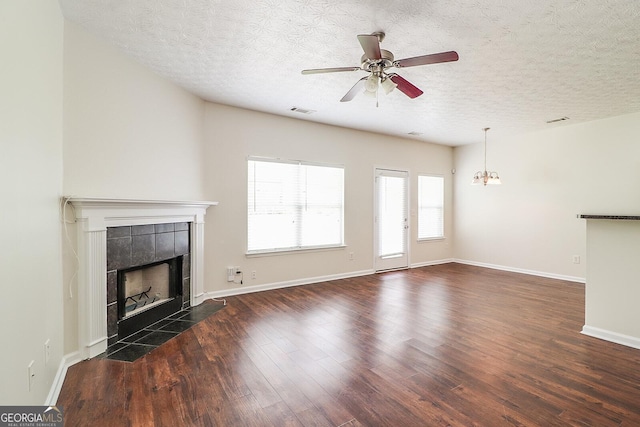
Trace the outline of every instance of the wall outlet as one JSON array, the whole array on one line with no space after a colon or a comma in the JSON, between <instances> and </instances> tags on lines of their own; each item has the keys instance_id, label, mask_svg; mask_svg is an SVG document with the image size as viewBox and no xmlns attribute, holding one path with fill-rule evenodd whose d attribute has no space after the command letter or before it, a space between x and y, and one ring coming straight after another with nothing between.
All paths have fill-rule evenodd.
<instances>
[{"instance_id":1,"label":"wall outlet","mask_svg":"<svg viewBox=\"0 0 640 427\"><path fill-rule=\"evenodd\" d=\"M35 361L33 359L28 365L28 390L30 391L33 389L35 380L35 370L34 365Z\"/></svg>"},{"instance_id":2,"label":"wall outlet","mask_svg":"<svg viewBox=\"0 0 640 427\"><path fill-rule=\"evenodd\" d=\"M257 277L256 272L255 270L251 272L251 279L256 279Z\"/></svg>"},{"instance_id":3,"label":"wall outlet","mask_svg":"<svg viewBox=\"0 0 640 427\"><path fill-rule=\"evenodd\" d=\"M44 344L45 364L46 367L49 363L49 362L51 355L51 350L50 339L47 339Z\"/></svg>"},{"instance_id":4,"label":"wall outlet","mask_svg":"<svg viewBox=\"0 0 640 427\"><path fill-rule=\"evenodd\" d=\"M227 281L230 282L234 281L235 275L235 267L227 267Z\"/></svg>"},{"instance_id":5,"label":"wall outlet","mask_svg":"<svg viewBox=\"0 0 640 427\"><path fill-rule=\"evenodd\" d=\"M576 264L580 264L581 260L580 261L580 256L578 255L573 255L573 263Z\"/></svg>"},{"instance_id":6,"label":"wall outlet","mask_svg":"<svg viewBox=\"0 0 640 427\"><path fill-rule=\"evenodd\" d=\"M349 252L349 260L352 261L354 260L354 252Z\"/></svg>"}]
</instances>

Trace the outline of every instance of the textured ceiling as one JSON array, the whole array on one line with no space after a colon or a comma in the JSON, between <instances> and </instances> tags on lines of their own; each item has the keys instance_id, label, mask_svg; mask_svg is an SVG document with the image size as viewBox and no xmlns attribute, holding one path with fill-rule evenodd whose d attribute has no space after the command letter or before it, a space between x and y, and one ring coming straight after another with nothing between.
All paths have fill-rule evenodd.
<instances>
[{"instance_id":1,"label":"textured ceiling","mask_svg":"<svg viewBox=\"0 0 640 427\"><path fill-rule=\"evenodd\" d=\"M503 136L640 111L640 0L431 0L60 0L64 16L113 44L144 65L204 99L216 102L280 115L455 146L483 141L483 127L492 127L491 136ZM374 98L360 95L350 102L338 102L365 72L361 71L328 74L300 75L302 69L360 65L362 50L355 35L383 31L387 34L380 47L391 51L398 59L452 50L459 52L460 61L392 70L422 89L425 95L411 100L398 90L380 97L378 108ZM293 106L317 111L309 116L289 111ZM567 116L569 121L547 125L546 121ZM408 136L408 132L419 132L420 136Z\"/></svg>"}]
</instances>

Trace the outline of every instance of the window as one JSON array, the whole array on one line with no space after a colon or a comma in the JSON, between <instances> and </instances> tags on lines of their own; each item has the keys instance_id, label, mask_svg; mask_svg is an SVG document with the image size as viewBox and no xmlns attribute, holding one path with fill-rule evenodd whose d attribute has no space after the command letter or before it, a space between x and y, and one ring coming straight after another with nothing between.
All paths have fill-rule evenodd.
<instances>
[{"instance_id":1,"label":"window","mask_svg":"<svg viewBox=\"0 0 640 427\"><path fill-rule=\"evenodd\" d=\"M344 211L343 207L344 169L340 167L314 164L296 161L250 158L248 164L248 253L268 252L339 246L343 245L343 223Z\"/></svg>"},{"instance_id":2,"label":"window","mask_svg":"<svg viewBox=\"0 0 640 427\"><path fill-rule=\"evenodd\" d=\"M418 239L439 239L444 238L444 178L440 176L419 175L418 180Z\"/></svg>"}]
</instances>

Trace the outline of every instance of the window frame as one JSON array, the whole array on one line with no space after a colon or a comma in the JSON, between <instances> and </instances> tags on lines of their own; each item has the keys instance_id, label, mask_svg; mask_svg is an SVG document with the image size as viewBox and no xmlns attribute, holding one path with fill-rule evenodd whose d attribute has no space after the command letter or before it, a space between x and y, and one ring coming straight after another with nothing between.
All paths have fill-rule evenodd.
<instances>
[{"instance_id":1,"label":"window frame","mask_svg":"<svg viewBox=\"0 0 640 427\"><path fill-rule=\"evenodd\" d=\"M245 255L249 257L275 255L289 253L296 253L308 251L319 251L337 249L346 247L344 226L345 218L345 165L299 160L255 156L248 156L246 164L247 170L245 175L247 179L245 188L247 192L245 198L246 206L245 213L247 214L246 223L246 250ZM303 166L322 167L342 170L342 189L340 211L340 228L339 233L341 242L321 245L304 245L278 248L260 249L249 249L249 235L250 231L249 222L249 191L250 187L249 176L249 169L251 161L258 162L268 162L273 163ZM304 232L301 227L298 232Z\"/></svg>"},{"instance_id":2,"label":"window frame","mask_svg":"<svg viewBox=\"0 0 640 427\"><path fill-rule=\"evenodd\" d=\"M446 196L445 191L445 176L440 174L422 173L418 174L417 191L417 241L422 242L442 240L446 239L446 220L445 213L446 205L445 200ZM442 232L440 236L421 237L420 234L421 212L421 197L422 193L421 188L421 177L430 178L438 178L442 180L442 201L441 206L436 206L436 208L440 208L442 213Z\"/></svg>"}]
</instances>

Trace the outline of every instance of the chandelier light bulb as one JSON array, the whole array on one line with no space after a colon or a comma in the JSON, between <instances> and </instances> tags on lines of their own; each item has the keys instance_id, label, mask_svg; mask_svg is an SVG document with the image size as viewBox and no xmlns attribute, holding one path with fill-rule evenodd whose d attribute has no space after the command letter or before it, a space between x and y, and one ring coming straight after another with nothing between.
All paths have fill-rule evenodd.
<instances>
[{"instance_id":1,"label":"chandelier light bulb","mask_svg":"<svg viewBox=\"0 0 640 427\"><path fill-rule=\"evenodd\" d=\"M501 184L501 182L498 173L494 171L487 171L486 162L486 155L487 135L487 131L491 128L484 128L485 135L484 144L484 171L479 171L474 174L472 181L472 185L497 185Z\"/></svg>"}]
</instances>

